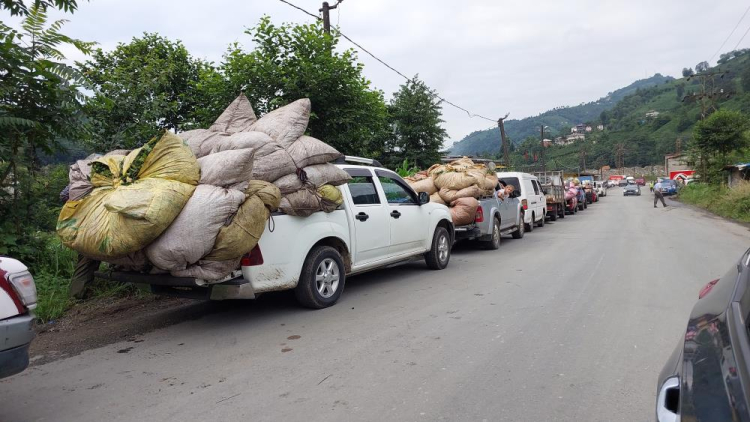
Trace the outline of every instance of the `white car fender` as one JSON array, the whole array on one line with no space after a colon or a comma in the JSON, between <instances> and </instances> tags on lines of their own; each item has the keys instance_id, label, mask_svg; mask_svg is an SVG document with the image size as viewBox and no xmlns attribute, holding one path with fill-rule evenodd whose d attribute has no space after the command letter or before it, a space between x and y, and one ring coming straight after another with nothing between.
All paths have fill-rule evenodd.
<instances>
[{"instance_id":1,"label":"white car fender","mask_svg":"<svg viewBox=\"0 0 750 422\"><path fill-rule=\"evenodd\" d=\"M425 251L429 251L432 247L434 233L438 225L441 221L446 220L453 226L452 217L446 206L439 204L430 204L436 207L429 212L430 222L428 226L428 230L423 247ZM454 234L450 233L451 237Z\"/></svg>"}]
</instances>

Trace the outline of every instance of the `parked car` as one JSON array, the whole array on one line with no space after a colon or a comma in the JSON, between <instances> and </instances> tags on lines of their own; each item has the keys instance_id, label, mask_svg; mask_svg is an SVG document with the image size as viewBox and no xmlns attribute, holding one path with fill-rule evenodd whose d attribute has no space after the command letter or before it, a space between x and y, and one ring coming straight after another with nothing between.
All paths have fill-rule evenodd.
<instances>
[{"instance_id":1,"label":"parked car","mask_svg":"<svg viewBox=\"0 0 750 422\"><path fill-rule=\"evenodd\" d=\"M566 215L566 211L565 189L563 185L563 171L550 171L548 172L538 172L532 173L537 177L545 196L546 208L546 214L552 221L556 221L558 217L563 219Z\"/></svg>"},{"instance_id":2,"label":"parked car","mask_svg":"<svg viewBox=\"0 0 750 422\"><path fill-rule=\"evenodd\" d=\"M625 196L634 195L639 196L641 195L641 191L639 186L635 184L628 184L623 190L623 195Z\"/></svg>"},{"instance_id":3,"label":"parked car","mask_svg":"<svg viewBox=\"0 0 750 422\"><path fill-rule=\"evenodd\" d=\"M645 186L646 182L644 178L636 178L635 181L636 184L640 186Z\"/></svg>"},{"instance_id":4,"label":"parked car","mask_svg":"<svg viewBox=\"0 0 750 422\"><path fill-rule=\"evenodd\" d=\"M525 223L525 230L531 232L534 228L534 226L543 227L545 222L546 214L546 199L537 177L528 173L514 172L498 172L497 176L500 181L504 183L513 185L516 191L520 192L519 199L523 209L523 220Z\"/></svg>"},{"instance_id":5,"label":"parked car","mask_svg":"<svg viewBox=\"0 0 750 422\"><path fill-rule=\"evenodd\" d=\"M29 363L29 346L34 337L33 324L34 317L32 311L36 308L37 294L34 280L27 267L19 261L8 257L0 257L0 379L19 373L26 369Z\"/></svg>"},{"instance_id":6,"label":"parked car","mask_svg":"<svg viewBox=\"0 0 750 422\"><path fill-rule=\"evenodd\" d=\"M750 420L750 385L747 381L750 377L750 341L748 335L747 321L750 316L750 249L740 259L722 278L708 282L700 291L685 328L684 334L659 375L657 386L656 417L658 422L675 421L739 421Z\"/></svg>"},{"instance_id":7,"label":"parked car","mask_svg":"<svg viewBox=\"0 0 750 422\"><path fill-rule=\"evenodd\" d=\"M577 199L576 197L577 201L578 210L581 211L587 209L588 203L585 193L584 189L580 186L577 186L576 188L578 192Z\"/></svg>"},{"instance_id":8,"label":"parked car","mask_svg":"<svg viewBox=\"0 0 750 422\"><path fill-rule=\"evenodd\" d=\"M155 293L219 300L226 299L251 299L264 292L294 290L298 303L311 308L324 308L335 304L342 294L347 276L415 259L424 259L430 269L443 270L449 263L454 234L451 216L446 206L429 202L429 195L424 192L417 193L397 174L380 166L376 161L354 157L346 157L352 162L372 164L368 166L345 164L336 164L353 177L348 183L339 187L345 200L341 207L331 213L317 212L308 217L298 217L275 213L255 249L242 258L240 265L235 272L220 283L207 285L203 280L126 272L97 273L99 277L118 281L149 284Z\"/></svg>"},{"instance_id":9,"label":"parked car","mask_svg":"<svg viewBox=\"0 0 750 422\"><path fill-rule=\"evenodd\" d=\"M519 193L514 191L512 197L501 200L494 194L490 196L479 199L475 221L470 224L455 227L455 240L470 240L479 242L485 249L498 249L502 235L510 234L515 238L523 237L525 230L521 217L523 209L518 198Z\"/></svg>"},{"instance_id":10,"label":"parked car","mask_svg":"<svg viewBox=\"0 0 750 422\"><path fill-rule=\"evenodd\" d=\"M678 190L677 182L675 180L667 179L662 179L660 182L661 186L661 190L662 194L666 196L675 195Z\"/></svg>"},{"instance_id":11,"label":"parked car","mask_svg":"<svg viewBox=\"0 0 750 422\"><path fill-rule=\"evenodd\" d=\"M594 186L599 197L605 197L607 194L608 186L609 182L598 181L594 181Z\"/></svg>"},{"instance_id":12,"label":"parked car","mask_svg":"<svg viewBox=\"0 0 750 422\"><path fill-rule=\"evenodd\" d=\"M598 197L594 188L592 184L588 183L584 185L584 191L587 204L593 204L593 203L598 201Z\"/></svg>"}]
</instances>

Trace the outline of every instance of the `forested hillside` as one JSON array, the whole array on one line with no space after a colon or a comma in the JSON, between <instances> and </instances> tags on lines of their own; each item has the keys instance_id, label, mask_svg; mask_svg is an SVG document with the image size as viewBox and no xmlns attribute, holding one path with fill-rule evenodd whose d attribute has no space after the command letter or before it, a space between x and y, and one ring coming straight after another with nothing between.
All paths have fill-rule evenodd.
<instances>
[{"instance_id":1,"label":"forested hillside","mask_svg":"<svg viewBox=\"0 0 750 422\"><path fill-rule=\"evenodd\" d=\"M625 87L612 92L596 101L569 107L560 107L543 113L539 115L518 120L507 120L505 124L506 134L516 145L529 136L539 136L539 125L549 126L552 134L557 134L566 129L577 124L592 121L599 118L601 112L612 108L622 99L638 90L660 85L673 80L673 78L657 74L649 78L637 81ZM473 132L455 144L451 149L451 154L462 155L481 155L494 154L499 151L499 128Z\"/></svg>"}]
</instances>

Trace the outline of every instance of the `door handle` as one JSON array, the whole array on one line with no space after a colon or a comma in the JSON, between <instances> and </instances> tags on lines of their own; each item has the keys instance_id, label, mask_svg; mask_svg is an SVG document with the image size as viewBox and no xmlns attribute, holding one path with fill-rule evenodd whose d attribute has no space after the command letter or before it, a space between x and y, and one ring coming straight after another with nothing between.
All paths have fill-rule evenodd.
<instances>
[{"instance_id":1,"label":"door handle","mask_svg":"<svg viewBox=\"0 0 750 422\"><path fill-rule=\"evenodd\" d=\"M401 213L399 211L395 210L390 213L390 214L392 218L397 219L401 216Z\"/></svg>"},{"instance_id":2,"label":"door handle","mask_svg":"<svg viewBox=\"0 0 750 422\"><path fill-rule=\"evenodd\" d=\"M355 217L356 219L364 222L365 221L369 218L369 215L363 212L359 212Z\"/></svg>"}]
</instances>

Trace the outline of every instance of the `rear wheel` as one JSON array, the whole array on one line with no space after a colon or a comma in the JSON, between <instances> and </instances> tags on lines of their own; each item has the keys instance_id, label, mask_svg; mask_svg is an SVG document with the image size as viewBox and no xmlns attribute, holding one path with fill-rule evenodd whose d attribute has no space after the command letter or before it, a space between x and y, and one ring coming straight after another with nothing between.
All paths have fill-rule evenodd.
<instances>
[{"instance_id":1,"label":"rear wheel","mask_svg":"<svg viewBox=\"0 0 750 422\"><path fill-rule=\"evenodd\" d=\"M315 309L325 308L334 305L340 297L344 289L346 276L342 258L338 251L334 248L329 246L317 246L308 255L303 266L299 281L294 291L297 301L303 306Z\"/></svg>"},{"instance_id":2,"label":"rear wheel","mask_svg":"<svg viewBox=\"0 0 750 422\"><path fill-rule=\"evenodd\" d=\"M538 224L538 227L544 227L544 226L546 222L546 214L543 214L543 215Z\"/></svg>"},{"instance_id":3,"label":"rear wheel","mask_svg":"<svg viewBox=\"0 0 750 422\"><path fill-rule=\"evenodd\" d=\"M566 212L566 205L560 205L559 214L560 219L565 218Z\"/></svg>"},{"instance_id":4,"label":"rear wheel","mask_svg":"<svg viewBox=\"0 0 750 422\"><path fill-rule=\"evenodd\" d=\"M556 221L558 217L559 212L559 208L557 206L556 208L550 215L551 222L552 221Z\"/></svg>"},{"instance_id":5,"label":"rear wheel","mask_svg":"<svg viewBox=\"0 0 750 422\"><path fill-rule=\"evenodd\" d=\"M447 230L443 227L438 226L435 230L433 237L432 246L430 250L424 255L428 268L435 270L441 270L447 267L450 257L451 250L450 237Z\"/></svg>"},{"instance_id":6,"label":"rear wheel","mask_svg":"<svg viewBox=\"0 0 750 422\"><path fill-rule=\"evenodd\" d=\"M527 231L525 232L531 232L534 230L535 222L535 215L532 211L530 223L526 224L525 230Z\"/></svg>"},{"instance_id":7,"label":"rear wheel","mask_svg":"<svg viewBox=\"0 0 750 422\"><path fill-rule=\"evenodd\" d=\"M501 227L500 222L497 218L493 218L493 223L492 232L490 240L486 241L481 241L480 244L483 248L491 250L495 250L499 248L501 240Z\"/></svg>"}]
</instances>

